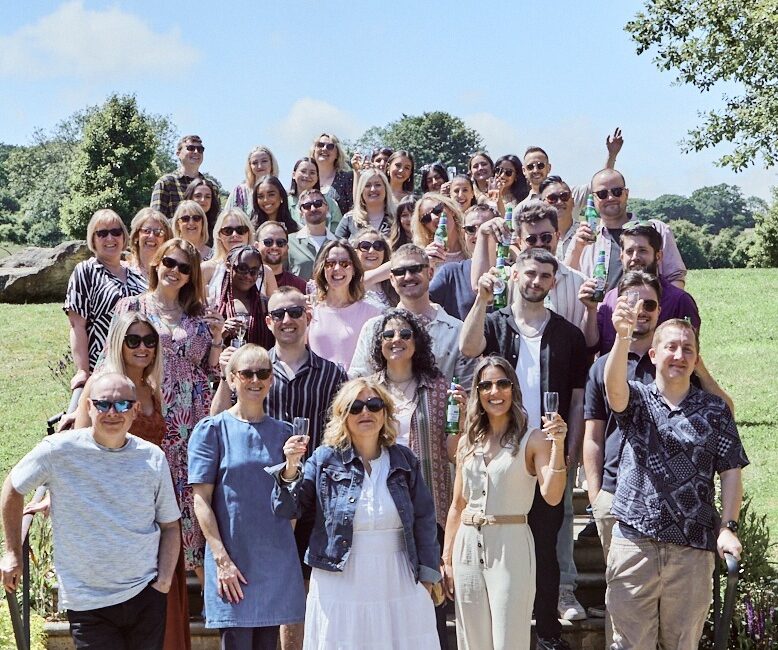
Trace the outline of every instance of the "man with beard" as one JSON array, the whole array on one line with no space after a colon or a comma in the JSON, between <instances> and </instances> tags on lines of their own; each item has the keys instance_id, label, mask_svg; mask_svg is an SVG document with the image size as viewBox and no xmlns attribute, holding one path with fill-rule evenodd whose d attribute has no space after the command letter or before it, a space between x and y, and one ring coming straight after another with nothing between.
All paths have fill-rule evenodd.
<instances>
[{"instance_id":1,"label":"man with beard","mask_svg":"<svg viewBox=\"0 0 778 650\"><path fill-rule=\"evenodd\" d=\"M336 238L327 228L328 208L325 198L321 191L317 189L311 189L302 191L299 198L298 207L304 222L304 227L289 236L288 247L288 259L290 272L306 281L311 279L314 263L322 246L328 240Z\"/></svg>"},{"instance_id":2,"label":"man with beard","mask_svg":"<svg viewBox=\"0 0 778 650\"><path fill-rule=\"evenodd\" d=\"M271 269L275 277L277 286L291 286L305 294L306 281L283 268L288 256L288 238L286 229L280 222L268 221L260 225L257 231L257 243L263 263Z\"/></svg>"},{"instance_id":3,"label":"man with beard","mask_svg":"<svg viewBox=\"0 0 778 650\"><path fill-rule=\"evenodd\" d=\"M540 428L544 392L553 391L559 394L559 412L568 425L568 435L566 439L566 462L569 471L574 471L583 434L583 402L588 354L584 337L580 329L544 305L545 299L554 286L559 263L553 254L544 248L530 247L521 252L512 268L510 281L513 286L513 303L487 315L488 298L483 297L491 293L496 276L494 269L480 277L478 294L460 335L460 351L467 357L494 354L501 355L516 367L524 407L528 417L528 430ZM536 564L536 588L534 608L536 620L537 648L541 650L563 650L570 647L561 638L561 625L557 617L560 600L560 567L557 557L557 541L564 517L564 501L553 507L544 501L538 487L528 518L535 542Z\"/></svg>"},{"instance_id":4,"label":"man with beard","mask_svg":"<svg viewBox=\"0 0 778 650\"><path fill-rule=\"evenodd\" d=\"M661 289L660 310L658 324L674 318L688 318L699 333L701 322L696 303L690 294L674 285L657 273L662 257L662 237L652 223L630 222L625 224L620 240L621 255L620 259L624 273L632 271L643 271L654 276L658 276ZM599 333L599 355L607 354L612 348L616 335L612 322L612 314L618 298L618 292L615 288L608 291L597 313L597 325Z\"/></svg>"}]
</instances>

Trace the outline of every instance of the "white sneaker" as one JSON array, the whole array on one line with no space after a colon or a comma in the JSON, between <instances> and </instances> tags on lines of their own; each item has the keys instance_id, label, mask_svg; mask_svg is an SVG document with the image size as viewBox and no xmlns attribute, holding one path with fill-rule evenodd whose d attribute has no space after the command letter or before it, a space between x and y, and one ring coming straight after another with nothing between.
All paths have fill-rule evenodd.
<instances>
[{"instance_id":1,"label":"white sneaker","mask_svg":"<svg viewBox=\"0 0 778 650\"><path fill-rule=\"evenodd\" d=\"M559 599L558 604L558 615L561 619L570 621L577 620L583 620L587 618L585 610L575 597L572 586L568 585L560 585Z\"/></svg>"}]
</instances>

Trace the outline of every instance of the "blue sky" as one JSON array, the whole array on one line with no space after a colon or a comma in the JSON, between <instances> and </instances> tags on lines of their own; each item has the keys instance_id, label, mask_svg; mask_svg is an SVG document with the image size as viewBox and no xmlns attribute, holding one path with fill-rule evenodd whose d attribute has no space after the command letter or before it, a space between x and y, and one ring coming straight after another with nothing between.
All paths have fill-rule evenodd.
<instances>
[{"instance_id":1,"label":"blue sky","mask_svg":"<svg viewBox=\"0 0 778 650\"><path fill-rule=\"evenodd\" d=\"M204 168L229 188L241 181L247 153L256 144L267 144L279 158L282 180L287 183L293 161L306 154L312 139L325 129L352 140L372 125L381 125L405 115L440 109L460 117L481 133L491 154L519 153L535 143L548 150L554 170L573 183L584 182L605 162L604 136L620 125L626 141L617 165L625 175L633 197L651 198L664 193L688 194L700 186L726 182L740 185L746 194L767 197L776 174L758 167L739 174L713 166L717 153L682 154L677 143L698 120L697 113L719 104L722 91L702 94L690 87L672 86L673 74L656 69L649 55L638 56L623 26L643 5L635 0L549 3L487 2L426 3L403 0L348 2L189 1L186 5L155 0L40 2L1 3L0 8L0 142L25 145L36 128L49 128L78 109L102 102L110 92L134 93L145 111L169 115L181 133L200 133L206 145Z\"/></svg>"}]
</instances>

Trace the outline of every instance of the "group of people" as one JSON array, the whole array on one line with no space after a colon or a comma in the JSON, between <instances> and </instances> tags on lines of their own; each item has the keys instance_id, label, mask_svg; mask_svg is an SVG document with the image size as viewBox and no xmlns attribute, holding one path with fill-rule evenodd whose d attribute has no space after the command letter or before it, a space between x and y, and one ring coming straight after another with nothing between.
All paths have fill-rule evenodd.
<instances>
[{"instance_id":1,"label":"group of people","mask_svg":"<svg viewBox=\"0 0 778 650\"><path fill-rule=\"evenodd\" d=\"M205 149L199 136L185 136L178 144L179 169L156 182L150 202L127 225L112 209L97 210L87 228L87 244L95 256L75 267L65 300L75 372L71 387L82 391L77 410L15 466L2 488L6 551L0 565L6 589L15 589L21 566L19 531L27 491L46 484L51 497L26 511L50 509L60 595L77 647L190 648L186 572L194 572L203 586L206 626L219 629L223 648L411 648L447 648L446 602L454 601L459 650L529 648L533 615L537 649L565 649L560 620L587 617L576 597L572 498L581 463L607 565L607 644L614 648L696 648L708 610L715 552L740 554L737 524L742 493L741 470L748 462L734 423L732 402L700 358L698 306L684 288L686 270L670 229L660 221L638 221L627 212L628 185L614 165L623 141L618 129L606 138L607 164L585 185L574 186L554 174L546 151L530 146L522 158L474 153L462 175L436 162L421 169L421 195L414 194L415 164L411 151L382 148L347 159L336 135L321 134L294 167L287 191L271 149L259 146L248 154L245 177L221 207L218 186L200 172ZM589 198L599 216L597 224L575 218ZM714 477L720 474L722 513L716 511ZM492 305L505 291L507 306Z\"/></svg>"}]
</instances>

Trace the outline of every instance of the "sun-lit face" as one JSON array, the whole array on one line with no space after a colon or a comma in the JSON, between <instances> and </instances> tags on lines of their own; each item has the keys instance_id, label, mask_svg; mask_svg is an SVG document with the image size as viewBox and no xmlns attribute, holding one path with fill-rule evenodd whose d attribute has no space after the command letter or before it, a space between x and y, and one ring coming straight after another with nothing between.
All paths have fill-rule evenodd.
<instances>
[{"instance_id":1,"label":"sun-lit face","mask_svg":"<svg viewBox=\"0 0 778 650\"><path fill-rule=\"evenodd\" d=\"M285 255L288 249L288 238L286 232L279 226L269 226L262 229L261 233L257 239L260 253L264 262L271 266L283 263Z\"/></svg>"},{"instance_id":2,"label":"sun-lit face","mask_svg":"<svg viewBox=\"0 0 778 650\"><path fill-rule=\"evenodd\" d=\"M232 275L231 278L234 290L240 293L249 292L256 282L261 271L262 261L259 254L241 253L240 257L235 263L231 270Z\"/></svg>"},{"instance_id":3,"label":"sun-lit face","mask_svg":"<svg viewBox=\"0 0 778 650\"><path fill-rule=\"evenodd\" d=\"M410 362L415 352L415 342L410 325L403 319L395 318L389 320L378 335L382 337L381 351L383 356L388 363L399 362ZM403 338L408 336L408 332L411 332L410 338Z\"/></svg>"},{"instance_id":4,"label":"sun-lit face","mask_svg":"<svg viewBox=\"0 0 778 650\"><path fill-rule=\"evenodd\" d=\"M192 212L179 214L178 223L181 238L191 243L196 246L200 246L204 225L202 215Z\"/></svg>"},{"instance_id":5,"label":"sun-lit face","mask_svg":"<svg viewBox=\"0 0 778 650\"><path fill-rule=\"evenodd\" d=\"M307 189L311 189L315 186L318 179L318 173L317 168L312 162L304 161L299 164L292 174L296 184L298 194Z\"/></svg>"},{"instance_id":6,"label":"sun-lit face","mask_svg":"<svg viewBox=\"0 0 778 650\"><path fill-rule=\"evenodd\" d=\"M412 166L410 159L404 156L399 156L392 161L389 171L390 177L394 183L402 184L410 178Z\"/></svg>"},{"instance_id":7,"label":"sun-lit face","mask_svg":"<svg viewBox=\"0 0 778 650\"><path fill-rule=\"evenodd\" d=\"M450 195L463 211L473 203L474 193L471 184L464 178L456 178L451 181L450 190Z\"/></svg>"},{"instance_id":8,"label":"sun-lit face","mask_svg":"<svg viewBox=\"0 0 778 650\"><path fill-rule=\"evenodd\" d=\"M344 249L339 247L333 247L329 252L325 261L324 271L327 284L329 290L340 289L338 288L347 289L353 278L354 274L354 270L351 259L348 252Z\"/></svg>"},{"instance_id":9,"label":"sun-lit face","mask_svg":"<svg viewBox=\"0 0 778 650\"><path fill-rule=\"evenodd\" d=\"M552 183L544 188L541 194L541 200L556 208L560 222L572 218L574 206L574 201L569 187L564 183Z\"/></svg>"},{"instance_id":10,"label":"sun-lit face","mask_svg":"<svg viewBox=\"0 0 778 650\"><path fill-rule=\"evenodd\" d=\"M225 249L228 251L240 245L246 245L249 241L249 233L241 234L233 229L246 225L240 219L231 215L224 219L219 232L218 237ZM225 229L231 229L229 236L221 231Z\"/></svg>"},{"instance_id":11,"label":"sun-lit face","mask_svg":"<svg viewBox=\"0 0 778 650\"><path fill-rule=\"evenodd\" d=\"M559 237L549 219L544 219L534 223L520 222L519 234L520 238L520 246L522 250L529 248L542 248L555 255Z\"/></svg>"},{"instance_id":12,"label":"sun-lit face","mask_svg":"<svg viewBox=\"0 0 778 650\"><path fill-rule=\"evenodd\" d=\"M432 169L427 177L427 192L439 192L441 187L445 182L444 177L436 170Z\"/></svg>"},{"instance_id":13,"label":"sun-lit face","mask_svg":"<svg viewBox=\"0 0 778 650\"><path fill-rule=\"evenodd\" d=\"M503 160L499 164L498 168L500 172L495 171L496 176L504 182L506 186L510 187L514 183L519 172L511 161L507 160Z\"/></svg>"},{"instance_id":14,"label":"sun-lit face","mask_svg":"<svg viewBox=\"0 0 778 650\"><path fill-rule=\"evenodd\" d=\"M105 400L114 402L122 400L136 400L136 396L130 387L112 378L101 379L90 396L89 413L95 432L105 436L115 436L120 439L122 435L127 433L137 414L137 403L127 411L119 413L113 408L104 413L99 411L92 402Z\"/></svg>"},{"instance_id":15,"label":"sun-lit face","mask_svg":"<svg viewBox=\"0 0 778 650\"><path fill-rule=\"evenodd\" d=\"M194 192L192 197L194 201L198 203L205 213L207 214L211 208L212 204L212 191L210 187L204 184L197 187Z\"/></svg>"},{"instance_id":16,"label":"sun-lit face","mask_svg":"<svg viewBox=\"0 0 778 650\"><path fill-rule=\"evenodd\" d=\"M652 335L657 325L660 312L658 305L658 298L656 292L652 287L644 285L630 287L630 290L637 291L639 296L639 300L643 301L642 306L638 314L636 323L633 330L633 337L638 338L642 338L645 336ZM648 300L657 304L657 307L651 311L646 310Z\"/></svg>"},{"instance_id":17,"label":"sun-lit face","mask_svg":"<svg viewBox=\"0 0 778 650\"><path fill-rule=\"evenodd\" d=\"M153 364L156 354L156 347L147 347L143 341L135 348L130 348L125 341L122 347L122 358L125 368L137 368L142 371ZM134 322L128 329L125 336L130 335L145 337L151 335L156 337L157 333L148 323L140 322Z\"/></svg>"},{"instance_id":18,"label":"sun-lit face","mask_svg":"<svg viewBox=\"0 0 778 650\"><path fill-rule=\"evenodd\" d=\"M309 193L304 200L300 201L298 205L300 213L307 225L319 225L325 221L328 213L328 206L324 196L317 191L316 193Z\"/></svg>"},{"instance_id":19,"label":"sun-lit face","mask_svg":"<svg viewBox=\"0 0 778 650\"><path fill-rule=\"evenodd\" d=\"M271 183L266 182L259 185L256 194L257 202L261 209L269 216L275 216L282 204L282 198L278 189Z\"/></svg>"},{"instance_id":20,"label":"sun-lit face","mask_svg":"<svg viewBox=\"0 0 778 650\"><path fill-rule=\"evenodd\" d=\"M155 218L151 217L145 221L138 231L138 241L140 250L151 255L156 251L160 244L165 241L165 228L163 224Z\"/></svg>"},{"instance_id":21,"label":"sun-lit face","mask_svg":"<svg viewBox=\"0 0 778 650\"><path fill-rule=\"evenodd\" d=\"M378 250L373 246L374 242L378 242L379 247L386 245L384 239L378 235L374 234L366 234L361 236L356 244L356 250L359 258L365 271L377 268L385 261L385 249ZM370 248L365 250L366 244L371 244Z\"/></svg>"},{"instance_id":22,"label":"sun-lit face","mask_svg":"<svg viewBox=\"0 0 778 650\"><path fill-rule=\"evenodd\" d=\"M346 421L346 428L350 435L360 437L377 438L384 424L386 410L382 409L375 413L364 407L359 413L355 414L348 413ZM375 392L369 389L365 388L358 395L356 399L365 402L372 398L377 398L378 396Z\"/></svg>"},{"instance_id":23,"label":"sun-lit face","mask_svg":"<svg viewBox=\"0 0 778 650\"><path fill-rule=\"evenodd\" d=\"M326 167L333 167L337 161L337 148L329 136L322 136L314 143L314 152L315 158L320 167L323 165ZM334 146L329 147L327 145L329 144Z\"/></svg>"},{"instance_id":24,"label":"sun-lit face","mask_svg":"<svg viewBox=\"0 0 778 650\"><path fill-rule=\"evenodd\" d=\"M372 176L365 184L362 195L366 204L370 206L383 205L386 198L386 190L384 184L378 176Z\"/></svg>"},{"instance_id":25,"label":"sun-lit face","mask_svg":"<svg viewBox=\"0 0 778 650\"><path fill-rule=\"evenodd\" d=\"M390 276L390 282L400 297L406 301L416 300L428 294L429 286L433 271L429 265L420 255L410 254L400 257L394 256L391 261L392 274ZM401 270L405 271L400 275L394 275Z\"/></svg>"},{"instance_id":26,"label":"sun-lit face","mask_svg":"<svg viewBox=\"0 0 778 650\"><path fill-rule=\"evenodd\" d=\"M653 275L657 275L657 265L660 253L654 251L649 242L647 237L640 235L631 235L626 232L622 233L622 250L620 258L625 271L644 271Z\"/></svg>"},{"instance_id":27,"label":"sun-lit face","mask_svg":"<svg viewBox=\"0 0 778 650\"><path fill-rule=\"evenodd\" d=\"M431 211L438 205L438 201L428 198L424 198L419 205L419 214L424 228L429 232L434 234L438 226L441 215ZM441 214L446 213L448 218L448 215L445 206L443 206L443 211ZM423 219L424 215L428 215L430 220Z\"/></svg>"},{"instance_id":28,"label":"sun-lit face","mask_svg":"<svg viewBox=\"0 0 778 650\"><path fill-rule=\"evenodd\" d=\"M272 174L272 160L269 154L264 151L259 151L252 154L249 159L249 164L253 174L256 179Z\"/></svg>"},{"instance_id":29,"label":"sun-lit face","mask_svg":"<svg viewBox=\"0 0 778 650\"><path fill-rule=\"evenodd\" d=\"M472 175L475 181L480 182L485 181L493 175L493 169L487 158L481 155L478 155L473 158L471 162L470 169Z\"/></svg>"},{"instance_id":30,"label":"sun-lit face","mask_svg":"<svg viewBox=\"0 0 778 650\"><path fill-rule=\"evenodd\" d=\"M259 404L263 403L273 383L273 376L271 371L268 377L260 380L254 372L257 371L269 371L273 367L267 362L260 362L255 360L244 358L236 366L233 370L231 376L231 384L237 396L238 403L246 403ZM251 374L248 378L243 375L248 370Z\"/></svg>"},{"instance_id":31,"label":"sun-lit face","mask_svg":"<svg viewBox=\"0 0 778 650\"><path fill-rule=\"evenodd\" d=\"M502 368L495 366L488 366L482 372L478 383L488 381L492 382L488 390L478 390L478 395L480 404L485 413L493 417L506 415L510 410L512 403L512 394L513 386L507 386L501 387L496 383L502 380L507 380L508 378Z\"/></svg>"},{"instance_id":32,"label":"sun-lit face","mask_svg":"<svg viewBox=\"0 0 778 650\"><path fill-rule=\"evenodd\" d=\"M464 228L466 248L469 252L473 252L478 234L478 229L482 224L493 216L488 210L474 210L466 214L464 218Z\"/></svg>"},{"instance_id":33,"label":"sun-lit face","mask_svg":"<svg viewBox=\"0 0 778 650\"><path fill-rule=\"evenodd\" d=\"M399 214L400 224L403 230L411 237L411 229L412 215L413 213L411 209L405 209Z\"/></svg>"},{"instance_id":34,"label":"sun-lit face","mask_svg":"<svg viewBox=\"0 0 778 650\"><path fill-rule=\"evenodd\" d=\"M276 293L269 299L266 322L270 330L279 344L290 346L305 340L309 316L307 311L305 298L298 294L284 294ZM293 314L300 313L299 317L294 317ZM278 319L280 309L282 314Z\"/></svg>"},{"instance_id":35,"label":"sun-lit face","mask_svg":"<svg viewBox=\"0 0 778 650\"><path fill-rule=\"evenodd\" d=\"M386 166L389 156L381 153L379 153L372 159L373 167L386 174Z\"/></svg>"},{"instance_id":36,"label":"sun-lit face","mask_svg":"<svg viewBox=\"0 0 778 650\"><path fill-rule=\"evenodd\" d=\"M180 148L177 155L182 164L187 164L198 168L203 161L204 153L204 148L201 141L186 141Z\"/></svg>"},{"instance_id":37,"label":"sun-lit face","mask_svg":"<svg viewBox=\"0 0 778 650\"><path fill-rule=\"evenodd\" d=\"M539 151L533 151L525 155L522 170L527 181L531 186L536 187L549 175L551 168L547 156Z\"/></svg>"},{"instance_id":38,"label":"sun-lit face","mask_svg":"<svg viewBox=\"0 0 778 650\"><path fill-rule=\"evenodd\" d=\"M591 188L594 198L595 206L603 219L615 220L625 217L629 192L624 185L624 180L618 172L611 170L603 170L592 179ZM606 193L606 198L600 198L597 193ZM615 194L619 194L618 198Z\"/></svg>"},{"instance_id":39,"label":"sun-lit face","mask_svg":"<svg viewBox=\"0 0 778 650\"><path fill-rule=\"evenodd\" d=\"M112 217L100 220L97 224L93 238L93 246L95 250L95 254L98 259L110 259L119 257L126 246L125 238L123 232L118 235L108 232L105 237L101 237L96 233L104 231L114 231L121 230L122 226L121 222Z\"/></svg>"},{"instance_id":40,"label":"sun-lit face","mask_svg":"<svg viewBox=\"0 0 778 650\"><path fill-rule=\"evenodd\" d=\"M649 350L649 354L656 368L656 373L666 381L689 379L694 371L698 357L695 336L689 329L681 327L669 327L661 332L657 345Z\"/></svg>"},{"instance_id":41,"label":"sun-lit face","mask_svg":"<svg viewBox=\"0 0 778 650\"><path fill-rule=\"evenodd\" d=\"M186 274L182 272L179 266L168 268L161 260L157 267L158 283L160 286L171 289L179 290L189 283L191 278L191 274ZM164 257L171 258L180 264L191 265L188 255L183 250L173 247L168 250Z\"/></svg>"},{"instance_id":42,"label":"sun-lit face","mask_svg":"<svg viewBox=\"0 0 778 650\"><path fill-rule=\"evenodd\" d=\"M514 279L518 282L518 287L521 297L528 302L543 302L546 296L553 287L555 282L555 276L553 268L551 264L545 264L532 259L528 259L519 264L515 264L512 271Z\"/></svg>"}]
</instances>

